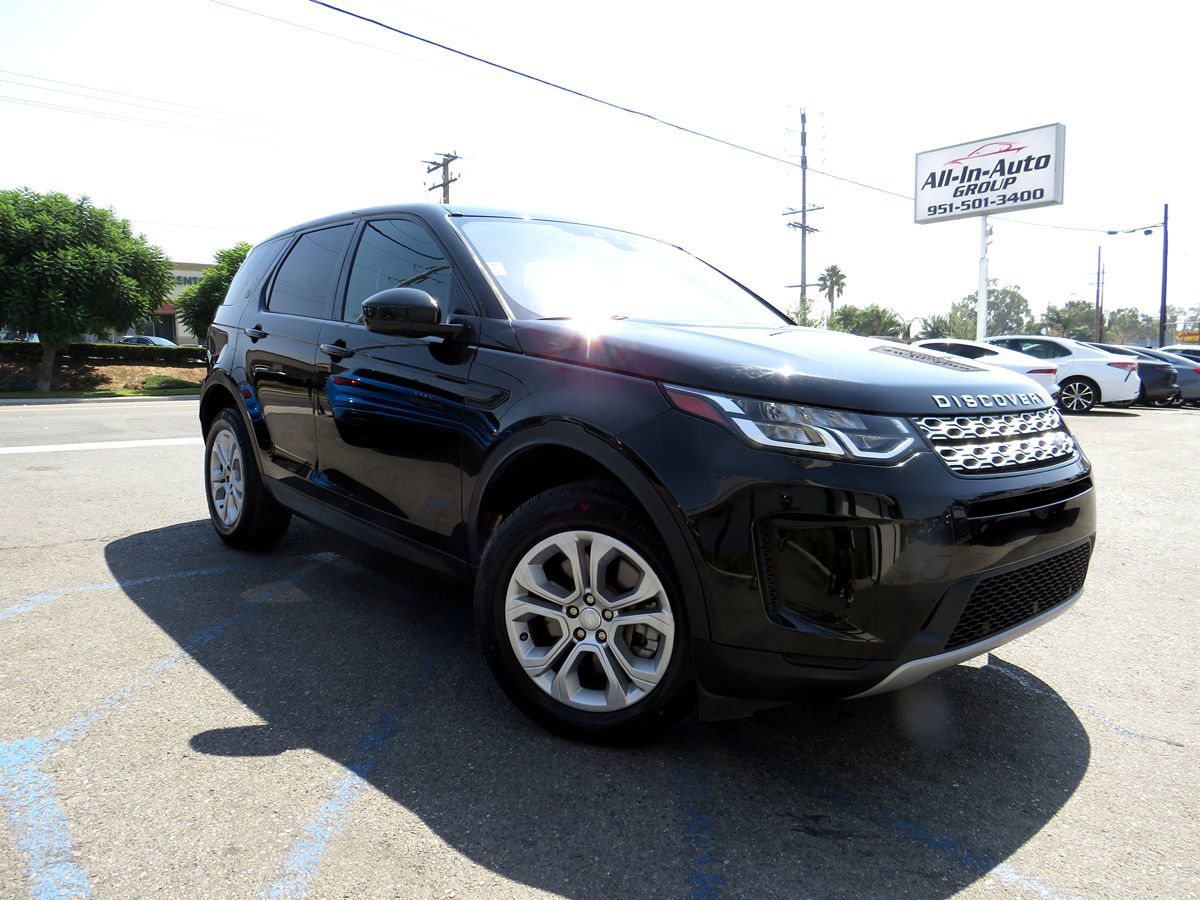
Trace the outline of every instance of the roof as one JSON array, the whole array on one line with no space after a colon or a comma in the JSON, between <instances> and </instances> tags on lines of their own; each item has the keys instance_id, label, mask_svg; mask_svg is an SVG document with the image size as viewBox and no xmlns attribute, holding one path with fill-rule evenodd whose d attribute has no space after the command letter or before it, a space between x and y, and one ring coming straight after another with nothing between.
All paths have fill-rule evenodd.
<instances>
[{"instance_id":1,"label":"roof","mask_svg":"<svg viewBox=\"0 0 1200 900\"><path fill-rule=\"evenodd\" d=\"M580 222L577 218L530 211L477 206L449 205L430 203L406 203L361 208L329 215L285 228L265 239L269 240L299 230L335 223L349 218L367 215L408 214L422 215L428 218L477 216L494 218L537 219L566 222Z\"/></svg>"},{"instance_id":2,"label":"roof","mask_svg":"<svg viewBox=\"0 0 1200 900\"><path fill-rule=\"evenodd\" d=\"M302 230L335 224L352 217L398 214L416 214L427 218L450 217L475 217L527 219L598 226L657 240L661 239L615 226L605 226L576 217L544 212L467 205L424 203L409 203L377 206L345 211L294 225L276 232L262 240L267 241Z\"/></svg>"}]
</instances>

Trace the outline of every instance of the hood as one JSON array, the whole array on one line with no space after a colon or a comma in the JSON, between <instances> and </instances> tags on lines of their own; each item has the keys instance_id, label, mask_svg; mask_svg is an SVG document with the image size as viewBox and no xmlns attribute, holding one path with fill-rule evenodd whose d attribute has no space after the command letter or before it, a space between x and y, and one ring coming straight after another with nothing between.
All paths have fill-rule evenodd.
<instances>
[{"instance_id":1,"label":"hood","mask_svg":"<svg viewBox=\"0 0 1200 900\"><path fill-rule=\"evenodd\" d=\"M523 352L532 355L720 393L895 415L947 414L1044 408L1054 405L1046 391L1026 376L933 351L888 341L802 327L679 325L625 319L584 322L577 320L517 320L512 323Z\"/></svg>"}]
</instances>

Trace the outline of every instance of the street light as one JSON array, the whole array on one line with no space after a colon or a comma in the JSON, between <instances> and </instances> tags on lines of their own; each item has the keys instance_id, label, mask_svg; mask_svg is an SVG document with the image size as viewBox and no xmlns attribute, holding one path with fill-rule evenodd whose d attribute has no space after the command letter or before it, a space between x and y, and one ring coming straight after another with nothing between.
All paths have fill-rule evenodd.
<instances>
[{"instance_id":1,"label":"street light","mask_svg":"<svg viewBox=\"0 0 1200 900\"><path fill-rule=\"evenodd\" d=\"M1163 231L1162 258L1161 290L1159 328L1159 347L1165 345L1165 335L1167 311L1168 240L1168 204L1164 204L1163 222L1143 228L1137 228L1122 230L1108 230L1107 235L1114 235L1131 233L1141 230L1144 235L1151 235L1154 229L1161 227Z\"/></svg>"}]
</instances>

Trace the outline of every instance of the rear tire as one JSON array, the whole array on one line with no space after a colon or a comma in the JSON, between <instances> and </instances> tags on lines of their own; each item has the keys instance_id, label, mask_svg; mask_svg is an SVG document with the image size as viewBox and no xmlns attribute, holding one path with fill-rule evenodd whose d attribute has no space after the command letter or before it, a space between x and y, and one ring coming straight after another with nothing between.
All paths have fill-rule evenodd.
<instances>
[{"instance_id":1,"label":"rear tire","mask_svg":"<svg viewBox=\"0 0 1200 900\"><path fill-rule=\"evenodd\" d=\"M505 693L525 713L545 727L572 738L605 743L638 743L665 734L694 713L696 697L683 600L663 541L623 492L607 482L577 482L545 491L524 503L498 526L483 552L475 590L476 627L489 665Z\"/></svg>"},{"instance_id":2,"label":"rear tire","mask_svg":"<svg viewBox=\"0 0 1200 900\"><path fill-rule=\"evenodd\" d=\"M1161 398L1157 400L1153 401L1153 406L1161 408L1167 408L1182 407L1184 403L1181 393L1178 391L1165 398Z\"/></svg>"},{"instance_id":3,"label":"rear tire","mask_svg":"<svg viewBox=\"0 0 1200 900\"><path fill-rule=\"evenodd\" d=\"M273 546L284 534L291 520L291 513L270 496L263 484L253 447L241 416L235 409L227 407L218 412L209 426L205 447L205 486L210 519L219 537L229 545L243 550L262 550Z\"/></svg>"},{"instance_id":4,"label":"rear tire","mask_svg":"<svg viewBox=\"0 0 1200 900\"><path fill-rule=\"evenodd\" d=\"M1064 412L1075 414L1085 413L1091 411L1100 399L1099 389L1093 382L1084 378L1075 377L1066 379L1060 383L1059 406Z\"/></svg>"}]
</instances>

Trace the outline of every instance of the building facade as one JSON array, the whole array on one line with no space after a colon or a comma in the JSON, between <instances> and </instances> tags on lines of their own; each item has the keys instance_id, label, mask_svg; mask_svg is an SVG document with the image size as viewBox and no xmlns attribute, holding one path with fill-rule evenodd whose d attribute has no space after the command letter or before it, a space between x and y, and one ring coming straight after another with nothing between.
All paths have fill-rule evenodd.
<instances>
[{"instance_id":1,"label":"building facade","mask_svg":"<svg viewBox=\"0 0 1200 900\"><path fill-rule=\"evenodd\" d=\"M170 297L150 318L141 331L132 328L126 333L133 334L143 333L165 338L179 344L193 344L198 343L196 336L188 330L176 311L175 302L184 289L197 283L205 271L212 266L208 263L195 263L172 261L172 272L175 282Z\"/></svg>"}]
</instances>

